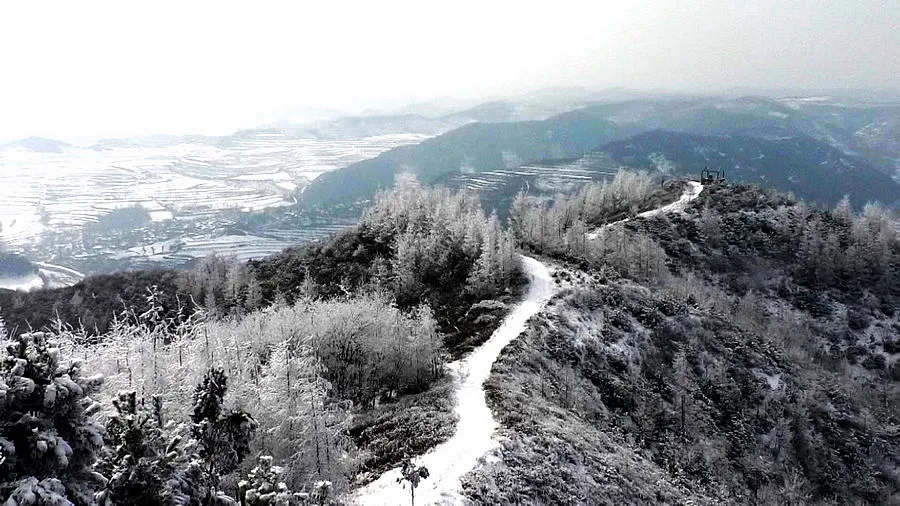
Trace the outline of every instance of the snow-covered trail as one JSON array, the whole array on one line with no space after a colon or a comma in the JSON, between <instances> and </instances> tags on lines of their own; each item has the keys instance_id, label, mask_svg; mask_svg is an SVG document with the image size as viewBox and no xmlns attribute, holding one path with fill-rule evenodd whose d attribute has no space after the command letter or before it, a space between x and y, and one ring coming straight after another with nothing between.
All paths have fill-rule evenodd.
<instances>
[{"instance_id":1,"label":"snow-covered trail","mask_svg":"<svg viewBox=\"0 0 900 506\"><path fill-rule=\"evenodd\" d=\"M39 267L40 276L44 281L44 288L54 288L72 286L85 278L85 274L70 268L58 265L42 262L31 262L35 265Z\"/></svg>"},{"instance_id":2,"label":"snow-covered trail","mask_svg":"<svg viewBox=\"0 0 900 506\"><path fill-rule=\"evenodd\" d=\"M70 268L48 263L34 261L36 262L31 262L35 265L42 268L53 271L60 271L68 274L79 279L82 279L86 276L80 272Z\"/></svg>"},{"instance_id":3,"label":"snow-covered trail","mask_svg":"<svg viewBox=\"0 0 900 506\"><path fill-rule=\"evenodd\" d=\"M524 267L530 279L530 286L525 298L508 316L487 342L463 359L447 365L455 378L457 403L455 411L459 419L454 435L447 441L415 460L415 464L427 466L430 477L421 481L416 491L416 504L462 504L464 500L460 493L460 478L475 467L480 458L500 445L493 437L498 425L487 405L483 385L489 376L492 366L504 347L524 331L527 320L542 309L557 290L549 270L543 263L529 257L522 257ZM369 485L356 491L351 500L355 505L404 505L410 502L409 490L399 483L400 467L389 470ZM643 218L662 213L681 211L703 191L703 184L688 180L688 185L679 199L672 203L636 215ZM588 238L596 238L603 229L633 219L627 219L607 224L588 234Z\"/></svg>"},{"instance_id":4,"label":"snow-covered trail","mask_svg":"<svg viewBox=\"0 0 900 506\"><path fill-rule=\"evenodd\" d=\"M683 211L689 202L697 198L703 190L703 185L695 181L687 181L688 185L681 196L676 201L664 206L640 213L635 217L644 218L648 218L659 214L679 211ZM615 222L606 224L595 230L587 234L588 239L593 239L597 238L602 230L609 227L629 221L634 218L627 218Z\"/></svg>"},{"instance_id":5,"label":"snow-covered trail","mask_svg":"<svg viewBox=\"0 0 900 506\"><path fill-rule=\"evenodd\" d=\"M489 376L493 364L504 347L524 331L527 320L542 309L555 292L555 286L547 267L535 259L522 256L523 266L530 279L530 285L524 300L507 316L501 325L484 344L463 359L448 365L456 383L456 413L459 417L455 434L448 440L420 458L415 459L415 463L429 468L430 477L421 481L416 491L416 505L464 503L460 492L460 478L476 466L478 459L500 445L492 436L498 425L487 405L483 385ZM393 468L375 481L357 491L352 498L353 503L364 505L404 505L410 502L410 490L397 482L401 469Z\"/></svg>"}]
</instances>

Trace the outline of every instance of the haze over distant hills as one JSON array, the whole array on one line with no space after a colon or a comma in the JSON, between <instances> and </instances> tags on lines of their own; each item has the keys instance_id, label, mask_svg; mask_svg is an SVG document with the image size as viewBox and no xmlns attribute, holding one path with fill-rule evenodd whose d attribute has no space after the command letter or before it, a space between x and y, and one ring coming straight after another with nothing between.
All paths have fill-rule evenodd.
<instances>
[{"instance_id":1,"label":"haze over distant hills","mask_svg":"<svg viewBox=\"0 0 900 506\"><path fill-rule=\"evenodd\" d=\"M401 147L318 178L302 196L307 204L319 206L370 198L377 189L390 186L399 173L411 173L428 184L455 181L457 185L475 187L497 185L504 177L511 182L523 175L520 167L549 159L577 159L587 154L596 160L598 153L612 152L607 161L632 167L655 167L662 156L668 164L666 169L681 173L698 171L706 165L725 169L733 179L777 187L829 205L848 193L857 206L874 199L891 205L900 198L900 187L894 180L900 176L900 104L880 105L821 97L768 98L764 97L698 98L671 97L596 104L539 121L469 125L414 146ZM603 172L616 168L604 163L599 169Z\"/></svg>"},{"instance_id":2,"label":"haze over distant hills","mask_svg":"<svg viewBox=\"0 0 900 506\"><path fill-rule=\"evenodd\" d=\"M0 239L33 259L59 263L86 273L158 265L179 266L212 252L254 259L350 226L359 213L359 204L371 198L378 189L390 187L401 174L412 174L423 183L478 190L486 209L504 217L512 198L522 189L552 195L586 181L607 179L622 167L650 170L671 177L697 174L704 166L725 169L729 180L773 186L829 207L846 194L857 209L870 200L893 205L900 199L900 103L889 102L890 95L709 97L649 93L618 89L597 92L575 88L543 91L472 105L447 113L450 104L414 105L374 115L349 116L241 130L225 136L157 135L102 140L82 147L51 139L29 138L0 146ZM92 225L114 210L135 205L144 206L154 221L125 237Z\"/></svg>"}]
</instances>

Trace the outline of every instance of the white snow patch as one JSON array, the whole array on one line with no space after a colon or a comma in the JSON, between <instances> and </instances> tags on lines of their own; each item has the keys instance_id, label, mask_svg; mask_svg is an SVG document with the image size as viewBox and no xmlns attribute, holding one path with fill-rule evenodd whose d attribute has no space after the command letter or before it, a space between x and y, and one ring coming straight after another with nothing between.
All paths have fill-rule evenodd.
<instances>
[{"instance_id":1,"label":"white snow patch","mask_svg":"<svg viewBox=\"0 0 900 506\"><path fill-rule=\"evenodd\" d=\"M0 278L0 288L9 290L20 291L30 291L34 289L42 288L44 283L38 274L31 274L24 276L18 277Z\"/></svg>"},{"instance_id":2,"label":"white snow patch","mask_svg":"<svg viewBox=\"0 0 900 506\"><path fill-rule=\"evenodd\" d=\"M149 211L149 215L151 219L151 221L156 222L164 221L173 219L173 212L166 210L162 210L158 211Z\"/></svg>"},{"instance_id":3,"label":"white snow patch","mask_svg":"<svg viewBox=\"0 0 900 506\"><path fill-rule=\"evenodd\" d=\"M493 436L498 425L487 405L483 385L502 349L525 330L526 321L541 310L555 292L555 286L547 267L533 258L523 257L523 265L531 281L527 296L505 319L488 341L464 359L448 364L456 384L456 413L459 418L455 434L448 440L417 460L417 464L428 468L431 477L422 481L416 491L416 504L461 504L465 502L460 493L460 478L473 469L482 457L499 447L499 443ZM409 491L396 481L400 476L400 468L394 468L354 494L353 503L367 505L400 505L409 502Z\"/></svg>"},{"instance_id":4,"label":"white snow patch","mask_svg":"<svg viewBox=\"0 0 900 506\"><path fill-rule=\"evenodd\" d=\"M86 276L80 272L70 268L53 264L42 262L31 262L42 269L42 271L59 272L80 279L78 280L82 279Z\"/></svg>"},{"instance_id":5,"label":"white snow patch","mask_svg":"<svg viewBox=\"0 0 900 506\"><path fill-rule=\"evenodd\" d=\"M275 183L278 187L282 188L288 191L295 191L297 188L299 186L295 183L288 181L283 181Z\"/></svg>"},{"instance_id":6,"label":"white snow patch","mask_svg":"<svg viewBox=\"0 0 900 506\"><path fill-rule=\"evenodd\" d=\"M757 373L761 378L765 380L768 385L770 389L774 391L779 389L782 384L781 374L769 374L757 371Z\"/></svg>"},{"instance_id":7,"label":"white snow patch","mask_svg":"<svg viewBox=\"0 0 900 506\"><path fill-rule=\"evenodd\" d=\"M244 181L289 181L293 178L288 174L284 172L276 172L272 173L268 173L248 174L236 176L230 179Z\"/></svg>"}]
</instances>

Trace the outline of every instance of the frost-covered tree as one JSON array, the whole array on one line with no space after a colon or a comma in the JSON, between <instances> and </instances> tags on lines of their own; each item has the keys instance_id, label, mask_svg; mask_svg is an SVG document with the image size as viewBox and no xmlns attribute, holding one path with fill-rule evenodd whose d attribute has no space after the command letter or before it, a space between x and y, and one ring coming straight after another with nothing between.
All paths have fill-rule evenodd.
<instances>
[{"instance_id":1,"label":"frost-covered tree","mask_svg":"<svg viewBox=\"0 0 900 506\"><path fill-rule=\"evenodd\" d=\"M377 295L346 302L316 305L309 315L313 322L311 347L316 357L324 367L322 374L329 381L332 393L341 398L352 400L365 406L374 404L379 397L393 398L402 393L421 391L442 374L441 341L434 318L429 309L422 308L411 317L404 314L390 302Z\"/></svg>"},{"instance_id":2,"label":"frost-covered tree","mask_svg":"<svg viewBox=\"0 0 900 506\"><path fill-rule=\"evenodd\" d=\"M700 232L708 245L715 248L721 246L724 239L723 230L724 225L720 216L718 213L706 207L701 211L698 222L698 227Z\"/></svg>"},{"instance_id":3,"label":"frost-covered tree","mask_svg":"<svg viewBox=\"0 0 900 506\"><path fill-rule=\"evenodd\" d=\"M848 195L844 195L835 208L833 212L834 217L844 223L847 224L851 223L854 216L853 209Z\"/></svg>"},{"instance_id":4,"label":"frost-covered tree","mask_svg":"<svg viewBox=\"0 0 900 506\"><path fill-rule=\"evenodd\" d=\"M343 472L340 456L344 453L341 431L345 428L345 414L337 403L329 402L326 396L328 385L319 375L318 363L313 356L308 344L294 340L288 340L274 346L270 359L271 368L259 381L260 404L256 417L259 424L268 429L256 437L254 447L274 457L278 463L287 468L279 478L295 489L306 485L310 476L335 478Z\"/></svg>"},{"instance_id":5,"label":"frost-covered tree","mask_svg":"<svg viewBox=\"0 0 900 506\"><path fill-rule=\"evenodd\" d=\"M544 251L584 259L587 255L588 246L583 236L590 228L632 216L649 206L655 190L652 178L645 173L619 171L612 181L588 184L571 194L558 194L552 198L527 197L523 192L517 196L511 207L510 228L514 236L522 245Z\"/></svg>"},{"instance_id":6,"label":"frost-covered tree","mask_svg":"<svg viewBox=\"0 0 900 506\"><path fill-rule=\"evenodd\" d=\"M63 363L56 343L45 332L23 334L11 342L6 342L0 358L0 473L0 498L10 498L13 505L40 504L89 504L96 488L102 486L106 479L92 470L98 451L103 447L104 429L92 416L100 407L91 398L103 382L102 375L84 376L80 362Z\"/></svg>"},{"instance_id":7,"label":"frost-covered tree","mask_svg":"<svg viewBox=\"0 0 900 506\"><path fill-rule=\"evenodd\" d=\"M416 298L422 289L421 271L422 255L418 246L423 239L421 236L411 231L407 231L399 234L394 245L393 270L395 274L397 293L402 297Z\"/></svg>"},{"instance_id":8,"label":"frost-covered tree","mask_svg":"<svg viewBox=\"0 0 900 506\"><path fill-rule=\"evenodd\" d=\"M444 188L427 189L413 183L407 182L376 196L374 205L365 212L359 228L364 234L375 237L377 241L391 244L391 268L393 272L395 294L401 303L408 303L436 293L447 296L446 291L465 281L464 290L486 297L506 288L519 269L518 257L514 255L514 244L500 227L497 216L486 218L475 195L467 192L452 193ZM380 263L369 268L372 277L382 278L383 274L376 271L384 266Z\"/></svg>"},{"instance_id":9,"label":"frost-covered tree","mask_svg":"<svg viewBox=\"0 0 900 506\"><path fill-rule=\"evenodd\" d=\"M493 214L482 226L480 253L471 270L467 282L467 290L478 295L485 295L494 293L506 287L514 271L518 265L518 261L514 251L514 240L511 233L505 232L501 229L496 214Z\"/></svg>"},{"instance_id":10,"label":"frost-covered tree","mask_svg":"<svg viewBox=\"0 0 900 506\"><path fill-rule=\"evenodd\" d=\"M246 291L246 296L244 302L244 306L246 310L250 311L261 308L263 300L262 288L258 279L254 274L250 273L248 276Z\"/></svg>"},{"instance_id":11,"label":"frost-covered tree","mask_svg":"<svg viewBox=\"0 0 900 506\"><path fill-rule=\"evenodd\" d=\"M634 234L627 232L623 226L614 226L602 230L598 238L588 241L586 257L596 266L610 266L621 275L644 281L654 281L662 279L668 272L665 262L666 255L663 249L649 236L645 234Z\"/></svg>"},{"instance_id":12,"label":"frost-covered tree","mask_svg":"<svg viewBox=\"0 0 900 506\"><path fill-rule=\"evenodd\" d=\"M333 491L333 487L331 482L326 480L320 480L313 484L312 492L309 496L310 502L318 506L324 506L331 503L331 499Z\"/></svg>"}]
</instances>

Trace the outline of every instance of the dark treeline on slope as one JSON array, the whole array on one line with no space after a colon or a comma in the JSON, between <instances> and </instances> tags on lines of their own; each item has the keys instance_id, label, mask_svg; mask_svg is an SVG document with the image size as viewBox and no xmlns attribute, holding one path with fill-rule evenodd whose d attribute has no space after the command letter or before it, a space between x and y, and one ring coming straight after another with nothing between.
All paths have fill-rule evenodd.
<instances>
[{"instance_id":1,"label":"dark treeline on slope","mask_svg":"<svg viewBox=\"0 0 900 506\"><path fill-rule=\"evenodd\" d=\"M181 309L189 313L194 306L187 292L178 289L184 273L170 270L148 270L89 276L72 287L35 290L28 292L0 290L0 316L5 320L8 331L14 335L30 331L52 328L58 321L75 328L83 327L88 335L95 335L108 331L115 318L125 312L140 314L149 309L146 300L148 287L156 286L161 294L163 306L168 316L175 317Z\"/></svg>"},{"instance_id":2,"label":"dark treeline on slope","mask_svg":"<svg viewBox=\"0 0 900 506\"><path fill-rule=\"evenodd\" d=\"M568 245L555 230L542 240L547 252L573 262L561 279L573 285L505 351L486 387L492 406L505 428L504 466L488 466L466 479L469 498L487 503L529 500L548 502L666 502L792 504L894 503L900 488L900 440L897 433L900 399L900 340L898 276L900 269L899 225L882 207L871 205L854 214L845 200L832 211L813 208L791 196L749 186L708 186L683 214L661 215L607 228L592 246ZM646 241L655 254L657 269L634 269L645 264L646 252L626 245ZM546 479L571 473L579 479Z\"/></svg>"}]
</instances>

